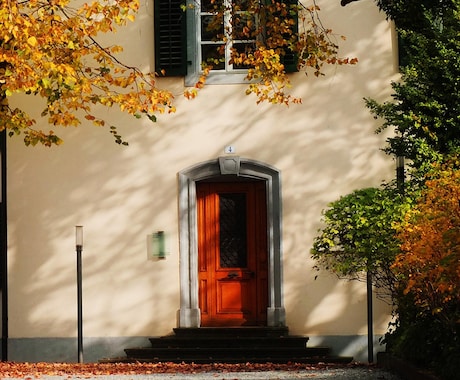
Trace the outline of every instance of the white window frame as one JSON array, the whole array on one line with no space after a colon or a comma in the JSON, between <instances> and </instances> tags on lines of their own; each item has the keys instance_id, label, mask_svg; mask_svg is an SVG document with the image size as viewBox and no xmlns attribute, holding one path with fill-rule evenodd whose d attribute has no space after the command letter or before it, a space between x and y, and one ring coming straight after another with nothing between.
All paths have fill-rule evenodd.
<instances>
[{"instance_id":1,"label":"white window frame","mask_svg":"<svg viewBox=\"0 0 460 380\"><path fill-rule=\"evenodd\" d=\"M187 0L187 10L186 14L187 32L187 74L185 78L185 86L194 86L202 73L201 62L202 64L201 51L201 16L202 16L200 0ZM227 44L225 55L225 70L211 70L206 80L206 84L232 84L251 83L246 79L247 73L247 69L233 69L232 65L228 63L230 52L230 44ZM230 13L224 16L224 23L229 26L231 19ZM227 3L230 0L223 0ZM239 40L233 42L240 42Z\"/></svg>"}]
</instances>

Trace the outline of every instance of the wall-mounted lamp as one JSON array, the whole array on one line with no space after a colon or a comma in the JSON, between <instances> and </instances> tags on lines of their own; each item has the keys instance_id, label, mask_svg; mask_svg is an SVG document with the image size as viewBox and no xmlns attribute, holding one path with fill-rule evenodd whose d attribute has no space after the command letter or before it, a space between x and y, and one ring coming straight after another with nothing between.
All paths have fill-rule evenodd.
<instances>
[{"instance_id":1,"label":"wall-mounted lamp","mask_svg":"<svg viewBox=\"0 0 460 380\"><path fill-rule=\"evenodd\" d=\"M165 259L167 254L168 254L166 246L166 235L164 231L157 231L157 232L147 235L147 254L149 260L154 260Z\"/></svg>"}]
</instances>

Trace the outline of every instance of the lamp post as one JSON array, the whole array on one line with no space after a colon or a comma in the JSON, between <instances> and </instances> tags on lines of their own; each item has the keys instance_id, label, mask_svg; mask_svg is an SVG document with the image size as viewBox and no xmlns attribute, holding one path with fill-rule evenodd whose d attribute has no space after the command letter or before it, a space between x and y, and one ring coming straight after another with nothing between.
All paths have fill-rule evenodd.
<instances>
[{"instance_id":1,"label":"lamp post","mask_svg":"<svg viewBox=\"0 0 460 380\"><path fill-rule=\"evenodd\" d=\"M396 160L396 181L398 190L403 194L404 194L405 180L405 163L404 156L397 155Z\"/></svg>"},{"instance_id":2,"label":"lamp post","mask_svg":"<svg viewBox=\"0 0 460 380\"><path fill-rule=\"evenodd\" d=\"M76 228L76 242L77 264L77 314L78 336L77 340L78 358L78 363L83 363L83 325L82 321L83 317L82 308L82 260L83 238L83 226L78 225L74 228Z\"/></svg>"},{"instance_id":3,"label":"lamp post","mask_svg":"<svg viewBox=\"0 0 460 380\"><path fill-rule=\"evenodd\" d=\"M367 313L368 335L368 362L373 364L374 360L374 345L373 338L374 340L373 323L373 301L372 276L369 266L367 272L366 282L367 288Z\"/></svg>"}]
</instances>

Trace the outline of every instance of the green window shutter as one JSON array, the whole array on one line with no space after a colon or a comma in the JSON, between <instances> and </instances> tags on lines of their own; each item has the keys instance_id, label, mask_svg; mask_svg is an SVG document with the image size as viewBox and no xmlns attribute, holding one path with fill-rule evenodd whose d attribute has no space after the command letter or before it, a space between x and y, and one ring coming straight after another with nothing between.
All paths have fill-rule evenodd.
<instances>
[{"instance_id":1,"label":"green window shutter","mask_svg":"<svg viewBox=\"0 0 460 380\"><path fill-rule=\"evenodd\" d=\"M293 52L288 48L286 46L284 56L281 57L281 62L283 63L285 70L287 73L296 72L298 71L298 54L294 52Z\"/></svg>"},{"instance_id":2,"label":"green window shutter","mask_svg":"<svg viewBox=\"0 0 460 380\"><path fill-rule=\"evenodd\" d=\"M298 54L292 51L288 47L284 47L284 54L281 58L281 61L283 64L286 72L290 73L291 72L298 72ZM293 26L293 32L296 36L298 32L298 14L296 11L295 15L291 15L295 22ZM292 6L298 6L298 0L282 0L280 1Z\"/></svg>"},{"instance_id":3,"label":"green window shutter","mask_svg":"<svg viewBox=\"0 0 460 380\"><path fill-rule=\"evenodd\" d=\"M168 76L181 76L186 75L187 68L186 45L186 12L180 7L184 0L155 0L155 6L154 34L155 40L155 70L158 74Z\"/></svg>"}]
</instances>

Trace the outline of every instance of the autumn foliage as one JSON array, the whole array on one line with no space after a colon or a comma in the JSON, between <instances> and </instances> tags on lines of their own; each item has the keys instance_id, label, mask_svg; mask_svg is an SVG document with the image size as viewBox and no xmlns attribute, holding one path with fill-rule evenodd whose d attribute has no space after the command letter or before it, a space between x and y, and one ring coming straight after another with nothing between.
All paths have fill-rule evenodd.
<instances>
[{"instance_id":1,"label":"autumn foliage","mask_svg":"<svg viewBox=\"0 0 460 380\"><path fill-rule=\"evenodd\" d=\"M7 129L10 136L22 134L26 145L35 145L39 143L49 146L63 142L52 128L76 126L87 120L98 126L105 126L107 122L96 113L102 107L115 107L138 118L145 116L154 122L158 113L175 112L172 92L158 87L155 73L146 73L135 67L124 64L116 55L124 49L118 44L102 45L100 35L107 33L114 33L121 27L134 20L139 8L139 0L101 0L88 3L69 0L0 0L0 102L0 131ZM236 37L255 41L255 49L243 52L232 51L231 61L247 69L247 78L250 82L246 94L256 94L258 103L266 101L280 104L299 103L300 99L291 97L287 90L291 85L283 63L283 57L286 53L295 55L299 68L313 68L315 76L320 76L323 64L356 64L356 59L338 59L338 48L331 30L324 28L318 17L319 8L314 2L308 9L298 4L272 0L268 2L244 1L246 9L240 12L241 17L232 17L233 29L239 31L237 37L226 32L218 38L229 39ZM37 120L23 109L11 106L10 98L18 94L35 95L43 100L41 116L47 120L52 129L43 130L37 126ZM183 90L186 98L194 98L203 86L214 62L203 62L203 69L194 88ZM211 1L211 12L218 22L215 27L222 30L222 16L229 12L223 2ZM110 125L110 130L118 144L127 144L117 132L116 126Z\"/></svg>"},{"instance_id":2,"label":"autumn foliage","mask_svg":"<svg viewBox=\"0 0 460 380\"><path fill-rule=\"evenodd\" d=\"M307 75L311 72L317 77L323 75L323 66L329 64L336 65L357 64L358 58L340 58L339 53L338 39L345 39L345 36L336 36L332 30L324 27L319 16L320 8L315 0L311 1L309 6L295 0L274 0L262 2L257 0L237 1L233 3L220 0L211 0L206 10L214 15L211 23L207 26L207 30L216 32L216 41L242 40L254 42L253 46L241 51L235 48L231 49L230 60L232 64L247 68L247 74L246 78L250 83L246 91L246 95L253 94L257 97L257 103L265 102L280 104L300 103L302 99L289 95L291 84L285 68L286 57L290 57L298 71L304 71ZM221 32L221 24L219 20L230 14L232 15L232 31L226 30ZM211 69L219 60L212 59L202 63L207 67Z\"/></svg>"},{"instance_id":3,"label":"autumn foliage","mask_svg":"<svg viewBox=\"0 0 460 380\"><path fill-rule=\"evenodd\" d=\"M398 275L405 294L411 293L417 306L422 310L431 314L446 317L452 310L452 305L456 305L460 312L460 171L450 168L445 168L437 171L437 176L426 181L426 189L416 205L406 216L406 220L401 226L398 238L403 242L401 247L402 253L397 256L392 268Z\"/></svg>"},{"instance_id":4,"label":"autumn foliage","mask_svg":"<svg viewBox=\"0 0 460 380\"><path fill-rule=\"evenodd\" d=\"M45 132L35 127L36 121L22 109L9 107L8 97L18 93L37 95L46 101L41 114L53 126L78 126L84 118L102 127L106 122L95 115L94 108L99 105L110 107L116 105L123 111L138 117L144 114L153 119L155 114L173 110L171 92L156 88L154 74L144 74L137 68L124 65L114 56L123 49L119 45L102 46L97 40L98 34L116 31L120 27L133 20L140 4L135 0L119 0L95 2L72 7L70 0L0 0L0 18L2 26L0 30L0 69L2 104L0 115L0 130L7 128L10 135L24 133L26 145L41 143L45 145L58 144L62 141L51 130ZM112 130L118 142L122 142L113 126Z\"/></svg>"}]
</instances>

